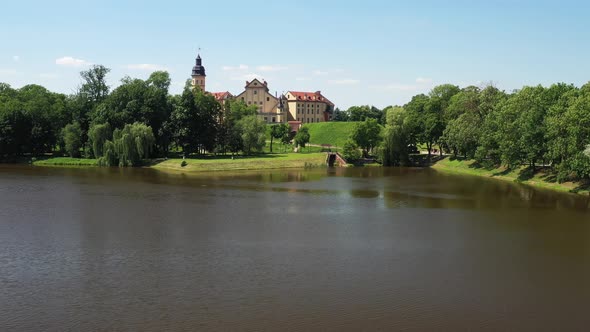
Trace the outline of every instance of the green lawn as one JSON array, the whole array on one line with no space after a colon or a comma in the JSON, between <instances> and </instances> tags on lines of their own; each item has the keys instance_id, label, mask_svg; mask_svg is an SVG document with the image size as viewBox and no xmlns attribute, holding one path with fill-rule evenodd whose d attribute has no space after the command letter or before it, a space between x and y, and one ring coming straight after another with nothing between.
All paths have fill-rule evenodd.
<instances>
[{"instance_id":1,"label":"green lawn","mask_svg":"<svg viewBox=\"0 0 590 332\"><path fill-rule=\"evenodd\" d=\"M229 156L212 157L204 158L194 158L186 159L186 166L181 166L183 159L170 159L158 162L151 166L156 169L167 170L175 170L192 172L205 171L245 170L289 168L321 167L325 165L326 153L294 153L280 154L266 154L255 156L237 156L233 159Z\"/></svg>"},{"instance_id":2,"label":"green lawn","mask_svg":"<svg viewBox=\"0 0 590 332\"><path fill-rule=\"evenodd\" d=\"M36 166L97 166L97 160L95 159L71 158L69 157L52 157L54 158L43 159L34 161L32 164Z\"/></svg>"},{"instance_id":3,"label":"green lawn","mask_svg":"<svg viewBox=\"0 0 590 332\"><path fill-rule=\"evenodd\" d=\"M507 169L503 167L493 168L488 168L479 166L472 160L451 160L451 158L445 158L432 166L433 169L448 173L473 175L517 182L537 187L565 192L569 192L581 194L588 194L589 190L588 186L580 183L574 182L557 183L552 174L540 171L534 173L530 172L528 168L524 167L513 169Z\"/></svg>"},{"instance_id":4,"label":"green lawn","mask_svg":"<svg viewBox=\"0 0 590 332\"><path fill-rule=\"evenodd\" d=\"M310 143L318 145L327 144L338 147L342 147L349 138L354 129L357 122L322 122L318 123L304 124L305 127L309 128L310 138Z\"/></svg>"}]
</instances>

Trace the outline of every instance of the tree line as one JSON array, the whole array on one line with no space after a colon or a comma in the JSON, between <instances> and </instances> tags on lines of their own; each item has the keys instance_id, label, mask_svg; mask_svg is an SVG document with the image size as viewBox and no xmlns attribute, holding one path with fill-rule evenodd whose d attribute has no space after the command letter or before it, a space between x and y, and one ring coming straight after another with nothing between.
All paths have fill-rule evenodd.
<instances>
[{"instance_id":1,"label":"tree line","mask_svg":"<svg viewBox=\"0 0 590 332\"><path fill-rule=\"evenodd\" d=\"M249 154L261 151L265 144L267 132L266 123L258 118L256 107L240 101L228 101L222 106L212 95L191 87L189 81L180 95L168 94L171 81L168 72L156 71L146 80L125 77L117 88L111 91L106 82L109 69L100 65L96 65L81 73L81 85L73 95L67 95L51 92L42 86L31 84L15 90L7 84L0 83L0 159L12 160L22 156L38 156L50 153L61 153L74 157L97 158L102 165L133 166L150 157L165 157L173 150L186 155L207 153L240 153ZM269 130L271 137L284 144L289 143L292 138L289 126L285 123Z\"/></svg>"},{"instance_id":2,"label":"tree line","mask_svg":"<svg viewBox=\"0 0 590 332\"><path fill-rule=\"evenodd\" d=\"M483 166L512 168L526 166L533 170L543 167L553 173L558 181L590 179L590 82L580 88L570 84L558 83L547 87L539 86L527 87L507 93L493 86L479 87L471 86L463 88L448 84L437 86L430 93L415 96L404 107L390 107L385 112L385 128L381 150L384 165L408 165L412 148L419 144L424 145L430 154L436 144L439 151L469 159L473 159Z\"/></svg>"}]
</instances>

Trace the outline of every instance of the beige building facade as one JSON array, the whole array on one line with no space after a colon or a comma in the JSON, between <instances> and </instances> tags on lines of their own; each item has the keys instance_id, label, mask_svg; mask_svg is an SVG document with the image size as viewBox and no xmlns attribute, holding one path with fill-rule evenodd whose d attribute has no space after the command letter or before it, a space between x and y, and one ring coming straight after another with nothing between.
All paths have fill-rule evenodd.
<instances>
[{"instance_id":1,"label":"beige building facade","mask_svg":"<svg viewBox=\"0 0 590 332\"><path fill-rule=\"evenodd\" d=\"M247 81L243 92L235 96L228 92L215 92L211 93L223 106L227 100L243 101L247 105L253 105L257 107L258 113L258 117L268 123L289 123L294 126L309 123L316 123L320 122L331 121L334 108L334 104L322 95L320 91L310 92L289 91L280 97L274 96L269 92L268 83L263 80L255 79L251 81ZM206 91L206 79L205 68L202 64L202 60L199 54L196 59L195 65L192 70L191 81L193 87L199 87L202 91Z\"/></svg>"},{"instance_id":2,"label":"beige building facade","mask_svg":"<svg viewBox=\"0 0 590 332\"><path fill-rule=\"evenodd\" d=\"M234 100L242 101L248 105L255 105L258 109L258 117L268 123L282 123L286 122L285 113L280 106L278 98L269 93L268 82L255 79L254 80L246 82L245 89L242 93L236 96Z\"/></svg>"},{"instance_id":3,"label":"beige building facade","mask_svg":"<svg viewBox=\"0 0 590 332\"><path fill-rule=\"evenodd\" d=\"M302 124L324 122L332 120L332 112L334 107L333 103L322 95L320 91L312 92L308 92L288 91L285 96L289 121L300 121Z\"/></svg>"}]
</instances>

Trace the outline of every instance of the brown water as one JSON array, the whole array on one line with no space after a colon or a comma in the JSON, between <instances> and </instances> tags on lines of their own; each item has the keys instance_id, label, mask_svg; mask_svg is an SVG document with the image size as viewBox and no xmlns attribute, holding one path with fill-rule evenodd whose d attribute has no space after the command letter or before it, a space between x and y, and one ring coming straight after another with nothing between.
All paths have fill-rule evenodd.
<instances>
[{"instance_id":1,"label":"brown water","mask_svg":"<svg viewBox=\"0 0 590 332\"><path fill-rule=\"evenodd\" d=\"M535 190L525 186L478 178L444 175L425 169L357 169L272 171L194 176L161 173L150 169L64 169L0 166L0 331L91 331L95 330L144 331L194 331L331 330L335 331L394 330L587 331L590 325L590 202L586 197Z\"/></svg>"}]
</instances>

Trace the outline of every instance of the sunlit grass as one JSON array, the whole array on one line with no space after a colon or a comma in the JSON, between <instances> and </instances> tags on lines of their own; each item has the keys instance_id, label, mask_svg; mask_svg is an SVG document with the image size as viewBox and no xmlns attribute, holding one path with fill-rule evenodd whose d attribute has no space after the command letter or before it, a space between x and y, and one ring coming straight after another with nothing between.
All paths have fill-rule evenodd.
<instances>
[{"instance_id":1,"label":"sunlit grass","mask_svg":"<svg viewBox=\"0 0 590 332\"><path fill-rule=\"evenodd\" d=\"M325 165L326 153L274 153L272 154L264 154L253 156L237 156L233 158L228 156L205 158L189 158L185 159L186 165L182 167L183 159L172 159L164 160L154 164L152 167L158 169L164 169L188 171L209 171L242 170L272 169L287 168L298 168L321 167Z\"/></svg>"},{"instance_id":2,"label":"sunlit grass","mask_svg":"<svg viewBox=\"0 0 590 332\"><path fill-rule=\"evenodd\" d=\"M569 182L559 183L555 181L553 176L549 173L537 170L534 174L526 166L510 169L503 167L484 167L479 165L472 160L462 160L447 158L439 161L432 166L433 169L448 173L471 175L498 179L508 181L513 181L541 188L565 192L572 192L580 194L589 194L588 187L582 183L574 182Z\"/></svg>"}]
</instances>

